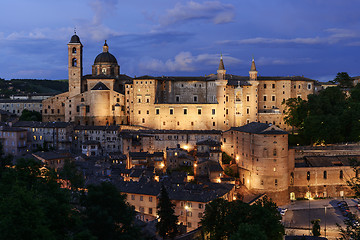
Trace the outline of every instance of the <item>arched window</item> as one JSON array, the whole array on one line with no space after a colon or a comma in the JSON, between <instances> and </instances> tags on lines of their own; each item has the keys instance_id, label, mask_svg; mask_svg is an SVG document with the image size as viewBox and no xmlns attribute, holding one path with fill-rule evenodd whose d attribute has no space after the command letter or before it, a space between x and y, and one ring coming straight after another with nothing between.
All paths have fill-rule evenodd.
<instances>
[{"instance_id":1,"label":"arched window","mask_svg":"<svg viewBox=\"0 0 360 240\"><path fill-rule=\"evenodd\" d=\"M73 47L72 52L72 53L76 53L77 52L76 47Z\"/></svg>"},{"instance_id":2,"label":"arched window","mask_svg":"<svg viewBox=\"0 0 360 240\"><path fill-rule=\"evenodd\" d=\"M75 67L77 66L77 60L78 59L74 58L72 60L72 66Z\"/></svg>"},{"instance_id":3,"label":"arched window","mask_svg":"<svg viewBox=\"0 0 360 240\"><path fill-rule=\"evenodd\" d=\"M327 171L324 171L323 174L323 178L326 179L327 179Z\"/></svg>"},{"instance_id":4,"label":"arched window","mask_svg":"<svg viewBox=\"0 0 360 240\"><path fill-rule=\"evenodd\" d=\"M307 171L307 179L309 182L310 178L310 171Z\"/></svg>"},{"instance_id":5,"label":"arched window","mask_svg":"<svg viewBox=\"0 0 360 240\"><path fill-rule=\"evenodd\" d=\"M340 170L340 177L339 175L340 179L343 179L343 170Z\"/></svg>"}]
</instances>

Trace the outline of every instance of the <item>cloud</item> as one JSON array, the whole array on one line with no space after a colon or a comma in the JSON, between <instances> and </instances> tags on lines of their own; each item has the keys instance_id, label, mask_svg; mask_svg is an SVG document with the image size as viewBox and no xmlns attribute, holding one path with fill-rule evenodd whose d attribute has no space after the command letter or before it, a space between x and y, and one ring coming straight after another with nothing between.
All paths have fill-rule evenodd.
<instances>
[{"instance_id":1,"label":"cloud","mask_svg":"<svg viewBox=\"0 0 360 240\"><path fill-rule=\"evenodd\" d=\"M74 30L71 28L59 28L55 29L51 28L35 28L34 30L28 31L13 32L7 35L3 33L0 34L0 40L12 40L10 41L17 40L25 40L23 39L40 40L47 39L56 40L68 38L69 34Z\"/></svg>"},{"instance_id":2,"label":"cloud","mask_svg":"<svg viewBox=\"0 0 360 240\"><path fill-rule=\"evenodd\" d=\"M143 70L150 71L154 71L155 68L157 72L191 72L207 66L214 66L215 69L219 63L219 54L201 54L194 56L189 52L185 51L179 53L172 59L165 60L165 61L157 59L151 58L143 59L139 64L139 68ZM236 58L228 56L223 56L225 64L226 65L239 64L243 62Z\"/></svg>"},{"instance_id":3,"label":"cloud","mask_svg":"<svg viewBox=\"0 0 360 240\"><path fill-rule=\"evenodd\" d=\"M360 33L350 29L346 29L330 28L323 31L330 34L328 36L322 37L317 36L305 38L304 37L288 38L268 38L260 37L252 38L237 40L226 40L220 41L217 43L222 44L240 45L251 44L296 44L311 45L322 44L336 44L338 42L360 37Z\"/></svg>"},{"instance_id":4,"label":"cloud","mask_svg":"<svg viewBox=\"0 0 360 240\"><path fill-rule=\"evenodd\" d=\"M160 23L162 26L166 26L193 20L198 20L200 19L212 21L215 24L220 24L227 23L233 21L235 15L234 6L230 4L224 4L219 1L206 1L202 3L192 1L185 3L177 3L173 9L169 9L164 16L160 18Z\"/></svg>"},{"instance_id":5,"label":"cloud","mask_svg":"<svg viewBox=\"0 0 360 240\"><path fill-rule=\"evenodd\" d=\"M103 19L108 16L114 13L114 12L117 8L117 5L118 1L116 0L92 0L89 4L93 11L94 11L94 15L93 19L92 24L96 25L100 25L103 23Z\"/></svg>"},{"instance_id":6,"label":"cloud","mask_svg":"<svg viewBox=\"0 0 360 240\"><path fill-rule=\"evenodd\" d=\"M257 59L255 59L256 63L256 64L265 66L266 65L293 65L302 64L318 62L316 60L309 58L291 58L285 59L277 58L265 57L261 57Z\"/></svg>"}]
</instances>

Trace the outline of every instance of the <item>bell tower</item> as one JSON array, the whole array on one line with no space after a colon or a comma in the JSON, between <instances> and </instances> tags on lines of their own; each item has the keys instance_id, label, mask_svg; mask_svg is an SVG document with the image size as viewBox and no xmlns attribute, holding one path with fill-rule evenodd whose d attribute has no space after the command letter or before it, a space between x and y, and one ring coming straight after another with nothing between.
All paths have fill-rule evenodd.
<instances>
[{"instance_id":1,"label":"bell tower","mask_svg":"<svg viewBox=\"0 0 360 240\"><path fill-rule=\"evenodd\" d=\"M82 92L81 86L82 86L81 82L83 71L82 61L83 53L83 46L80 41L80 38L76 35L76 31L75 33L71 38L70 42L68 44L68 67L69 89L69 97L72 97Z\"/></svg>"}]
</instances>

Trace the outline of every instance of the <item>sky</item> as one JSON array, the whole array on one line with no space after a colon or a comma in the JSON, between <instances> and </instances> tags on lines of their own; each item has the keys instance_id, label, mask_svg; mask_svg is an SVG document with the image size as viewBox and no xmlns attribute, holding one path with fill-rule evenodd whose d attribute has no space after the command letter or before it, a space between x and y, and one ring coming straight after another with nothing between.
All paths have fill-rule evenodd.
<instances>
[{"instance_id":1,"label":"sky","mask_svg":"<svg viewBox=\"0 0 360 240\"><path fill-rule=\"evenodd\" d=\"M83 62L84 74L90 74L92 65L96 56L101 53L104 40L108 42L110 52L117 58L121 73L132 77L145 75L158 76L203 76L216 72L221 54L228 74L247 76L253 56L260 76L303 76L321 81L333 80L338 72L347 72L351 76L360 76L360 25L360 0L253 0L249 1L241 0L202 1L198 0L64 0L1 0L0 7L0 78L10 79L19 78L50 79L67 79L67 45L75 29L83 45Z\"/></svg>"}]
</instances>

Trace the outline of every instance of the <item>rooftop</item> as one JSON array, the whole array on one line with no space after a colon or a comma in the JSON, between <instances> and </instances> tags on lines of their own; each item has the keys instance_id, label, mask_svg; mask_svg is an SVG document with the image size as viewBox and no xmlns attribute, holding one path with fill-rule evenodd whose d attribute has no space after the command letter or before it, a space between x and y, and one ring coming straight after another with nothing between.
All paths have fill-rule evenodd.
<instances>
[{"instance_id":1,"label":"rooftop","mask_svg":"<svg viewBox=\"0 0 360 240\"><path fill-rule=\"evenodd\" d=\"M289 133L271 124L262 123L256 122L252 122L250 123L240 127L233 127L228 130L229 131L236 131L249 133L258 134L275 134L273 135L282 134L287 134Z\"/></svg>"}]
</instances>

